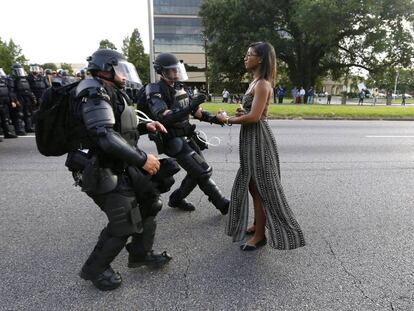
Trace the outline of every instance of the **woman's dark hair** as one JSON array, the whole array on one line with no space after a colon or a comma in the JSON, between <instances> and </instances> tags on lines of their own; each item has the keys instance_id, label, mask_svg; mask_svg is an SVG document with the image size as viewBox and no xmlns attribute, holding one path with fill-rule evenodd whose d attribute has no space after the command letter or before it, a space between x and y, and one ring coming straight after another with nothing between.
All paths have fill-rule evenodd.
<instances>
[{"instance_id":1,"label":"woman's dark hair","mask_svg":"<svg viewBox=\"0 0 414 311\"><path fill-rule=\"evenodd\" d=\"M260 78L267 80L274 86L277 72L276 63L276 54L274 48L270 43L266 42L257 42L249 45L249 48L252 48L254 51L262 60L260 72Z\"/></svg>"}]
</instances>

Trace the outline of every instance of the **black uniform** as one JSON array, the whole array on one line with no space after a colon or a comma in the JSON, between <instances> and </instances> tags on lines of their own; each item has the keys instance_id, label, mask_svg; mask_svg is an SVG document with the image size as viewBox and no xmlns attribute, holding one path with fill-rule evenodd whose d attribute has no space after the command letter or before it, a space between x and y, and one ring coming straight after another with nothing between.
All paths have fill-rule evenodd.
<instances>
[{"instance_id":1,"label":"black uniform","mask_svg":"<svg viewBox=\"0 0 414 311\"><path fill-rule=\"evenodd\" d=\"M16 96L13 92L13 82L11 79L4 77L0 77L0 118L1 124L4 134L5 138L14 138L15 135L11 134L9 129L7 117L10 116L16 134L23 135L27 134L21 129L20 121L21 115L21 109L18 105ZM12 107L12 102L16 103L16 107Z\"/></svg>"},{"instance_id":2,"label":"black uniform","mask_svg":"<svg viewBox=\"0 0 414 311\"><path fill-rule=\"evenodd\" d=\"M9 112L9 108L11 105L11 96L9 87L5 78L0 76L0 119L2 130L3 130L3 134L5 138L14 138L18 137L11 133L9 127L8 122Z\"/></svg>"},{"instance_id":3,"label":"black uniform","mask_svg":"<svg viewBox=\"0 0 414 311\"><path fill-rule=\"evenodd\" d=\"M191 207L187 208L188 203L185 199L197 185L205 193L216 208L220 210L222 214L227 214L229 202L222 194L212 179L210 178L212 174L212 169L205 160L200 149L207 147L195 135L195 126L189 122L189 115L197 109L198 105L204 101L205 97L200 100L197 98L190 100L187 93L184 90L181 85L177 84L173 87L168 85L162 78L158 83L148 84L146 87L146 92L150 114L153 119L161 122L168 129L168 134L162 134L164 152L170 157L175 158L181 167L185 169L187 173L179 188L171 194L169 204L170 206L190 210L194 209L190 203ZM201 121L207 122L221 124L218 119L203 111ZM164 114L166 110L171 110L168 114Z\"/></svg>"},{"instance_id":4,"label":"black uniform","mask_svg":"<svg viewBox=\"0 0 414 311\"><path fill-rule=\"evenodd\" d=\"M31 89L38 103L40 103L40 100L44 92L48 87L48 82L47 82L45 77L39 74L35 75L34 74L30 74L27 79L28 79Z\"/></svg>"},{"instance_id":5,"label":"black uniform","mask_svg":"<svg viewBox=\"0 0 414 311\"><path fill-rule=\"evenodd\" d=\"M161 266L171 258L167 253L155 255L152 251L156 227L155 217L162 207L159 194L170 189L174 181L172 177L179 169L175 162L163 162L157 175L151 176L145 173L141 168L147 160L147 154L137 147L139 136L135 112L127 104L129 100L127 95L121 90L115 87L109 86L96 78L82 80L77 87L75 104L73 109L74 121L74 135L78 137L79 144L78 148L86 148L90 151L86 154L76 149L68 154L67 165L82 188L105 213L109 221L107 226L101 232L98 242L83 267L81 273L82 278L92 280L97 287L102 290L113 289L121 282L120 276L111 269L110 264L127 243L128 237L132 236L132 241L126 246L129 253L129 267L144 265ZM142 131L146 129L145 124L140 124L138 129ZM106 276L110 279L109 283L102 281Z\"/></svg>"},{"instance_id":6,"label":"black uniform","mask_svg":"<svg viewBox=\"0 0 414 311\"><path fill-rule=\"evenodd\" d=\"M23 120L25 124L25 132L34 132L32 125L33 108L35 107L37 102L35 96L31 90L29 82L27 77L17 76L12 76L12 90L15 94L18 102L19 102L21 109L23 113Z\"/></svg>"}]
</instances>

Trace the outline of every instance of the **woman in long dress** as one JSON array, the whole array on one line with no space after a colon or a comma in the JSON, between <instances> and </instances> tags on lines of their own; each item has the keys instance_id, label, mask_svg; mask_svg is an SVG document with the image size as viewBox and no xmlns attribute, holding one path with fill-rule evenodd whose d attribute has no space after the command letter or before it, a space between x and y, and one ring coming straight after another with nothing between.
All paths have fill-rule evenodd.
<instances>
[{"instance_id":1,"label":"woman in long dress","mask_svg":"<svg viewBox=\"0 0 414 311\"><path fill-rule=\"evenodd\" d=\"M250 45L244 59L246 69L253 73L254 78L244 96L242 101L243 109L239 108L235 116L229 118L223 113L217 117L227 124L241 124L239 143L240 165L232 190L228 222L226 228L226 234L233 237L233 241L241 241L247 233L253 234L249 240L240 246L242 251L252 251L268 243L265 233L265 226L269 232L269 243L271 247L282 250L294 249L305 245L304 236L288 204L281 185L279 159L275 138L267 121L267 108L271 99L276 75L276 56L273 46L266 42L259 42ZM255 223L247 231L249 209L248 205L249 201L247 188L253 199Z\"/></svg>"}]
</instances>

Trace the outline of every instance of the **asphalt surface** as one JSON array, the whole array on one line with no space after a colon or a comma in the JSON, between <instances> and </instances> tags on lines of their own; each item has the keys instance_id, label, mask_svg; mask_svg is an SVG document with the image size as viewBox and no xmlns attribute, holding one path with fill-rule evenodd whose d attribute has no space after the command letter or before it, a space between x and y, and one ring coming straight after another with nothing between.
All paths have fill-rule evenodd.
<instances>
[{"instance_id":1,"label":"asphalt surface","mask_svg":"<svg viewBox=\"0 0 414 311\"><path fill-rule=\"evenodd\" d=\"M126 268L127 252L123 250L112 266L123 275L123 286L112 292L101 292L78 276L79 269L91 251L106 220L104 215L85 194L73 185L73 181L64 166L64 157L46 158L37 153L34 138L26 137L0 142L0 310L414 310L414 231L413 227L414 123L387 121L270 121L277 139L281 161L282 181L288 201L305 234L307 246L293 251L277 251L267 246L254 253L244 253L224 232L226 218L220 215L198 188L189 197L198 209L191 213L180 212L165 206L159 215L155 250L168 250L175 258L162 270L132 269ZM210 136L221 137L221 145L207 150L205 156L214 169L213 178L225 194L229 196L238 166L238 126L222 127L196 124ZM143 138L141 144L144 150L154 150L153 145ZM180 171L178 181L184 176Z\"/></svg>"}]
</instances>

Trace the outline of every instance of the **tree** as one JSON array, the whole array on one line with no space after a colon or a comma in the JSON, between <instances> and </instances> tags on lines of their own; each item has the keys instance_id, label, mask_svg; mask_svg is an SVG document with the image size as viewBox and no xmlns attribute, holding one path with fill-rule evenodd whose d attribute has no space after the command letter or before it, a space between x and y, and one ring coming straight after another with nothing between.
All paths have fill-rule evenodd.
<instances>
[{"instance_id":1,"label":"tree","mask_svg":"<svg viewBox=\"0 0 414 311\"><path fill-rule=\"evenodd\" d=\"M130 37L125 37L123 41L123 45L122 50L123 54L127 57L128 61L134 64L143 83L146 83L150 81L149 64L149 55L145 53L143 44L138 29L134 29Z\"/></svg>"},{"instance_id":2,"label":"tree","mask_svg":"<svg viewBox=\"0 0 414 311\"><path fill-rule=\"evenodd\" d=\"M103 39L105 40L101 40L99 44L99 49L105 49L103 48L108 49L117 50L116 46L111 42L107 39Z\"/></svg>"},{"instance_id":3,"label":"tree","mask_svg":"<svg viewBox=\"0 0 414 311\"><path fill-rule=\"evenodd\" d=\"M40 66L44 69L51 69L52 71L56 71L57 69L57 67L55 63L44 63L44 64Z\"/></svg>"},{"instance_id":4,"label":"tree","mask_svg":"<svg viewBox=\"0 0 414 311\"><path fill-rule=\"evenodd\" d=\"M61 69L63 70L67 70L69 74L69 75L73 75L74 71L71 65L67 63L61 63Z\"/></svg>"},{"instance_id":5,"label":"tree","mask_svg":"<svg viewBox=\"0 0 414 311\"><path fill-rule=\"evenodd\" d=\"M20 46L16 45L12 39L10 39L8 43L4 41L3 42L0 37L0 68L4 68L3 69L6 73L10 73L11 71L12 65L16 63L19 63L23 65L27 60L23 54L22 55L22 50Z\"/></svg>"},{"instance_id":6,"label":"tree","mask_svg":"<svg viewBox=\"0 0 414 311\"><path fill-rule=\"evenodd\" d=\"M204 0L200 11L208 43L207 52L212 65L211 74L216 76L220 81L233 80L242 81L244 74L243 57L250 43L258 41L269 41L275 48L278 59L287 64L289 77L293 84L308 87L315 84L317 78L330 73L332 77L338 77L354 66L366 69L370 72L377 72L396 65L407 66L413 56L413 46L412 23L414 19L414 5L412 0L349 0L345 1L327 0L281 0L277 2L265 0Z\"/></svg>"}]
</instances>

